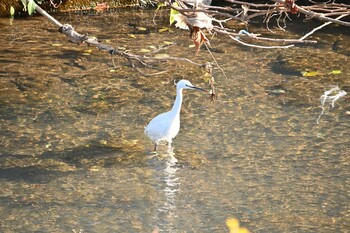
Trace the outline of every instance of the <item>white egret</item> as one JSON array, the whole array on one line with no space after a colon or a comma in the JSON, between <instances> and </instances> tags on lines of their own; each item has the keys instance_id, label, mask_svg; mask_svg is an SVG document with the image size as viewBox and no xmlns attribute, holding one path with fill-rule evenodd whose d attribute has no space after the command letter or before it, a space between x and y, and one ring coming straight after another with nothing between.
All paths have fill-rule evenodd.
<instances>
[{"instance_id":1,"label":"white egret","mask_svg":"<svg viewBox=\"0 0 350 233\"><path fill-rule=\"evenodd\" d=\"M145 134L155 143L154 150L156 151L158 143L161 141L166 141L170 150L171 146L172 140L178 133L180 128L180 113L182 102L183 97L182 90L187 89L199 90L204 91L204 90L191 84L188 80L180 80L176 85L176 93L177 93L175 101L171 110L167 112L160 114L151 120L145 129Z\"/></svg>"}]
</instances>

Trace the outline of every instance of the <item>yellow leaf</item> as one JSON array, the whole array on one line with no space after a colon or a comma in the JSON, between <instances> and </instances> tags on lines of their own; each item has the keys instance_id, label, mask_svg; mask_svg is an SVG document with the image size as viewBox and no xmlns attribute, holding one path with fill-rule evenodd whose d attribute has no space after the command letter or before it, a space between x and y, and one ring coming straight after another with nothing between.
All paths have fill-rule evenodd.
<instances>
[{"instance_id":1,"label":"yellow leaf","mask_svg":"<svg viewBox=\"0 0 350 233\"><path fill-rule=\"evenodd\" d=\"M54 43L52 45L53 47L57 47L62 46L62 44Z\"/></svg>"},{"instance_id":2,"label":"yellow leaf","mask_svg":"<svg viewBox=\"0 0 350 233\"><path fill-rule=\"evenodd\" d=\"M302 72L302 75L305 77L311 77L315 76L320 75L319 71L304 71L306 72Z\"/></svg>"},{"instance_id":3,"label":"yellow leaf","mask_svg":"<svg viewBox=\"0 0 350 233\"><path fill-rule=\"evenodd\" d=\"M140 31L146 31L148 29L144 27L138 27L136 28Z\"/></svg>"},{"instance_id":4,"label":"yellow leaf","mask_svg":"<svg viewBox=\"0 0 350 233\"><path fill-rule=\"evenodd\" d=\"M86 56L90 56L92 54L88 53L82 53L82 55Z\"/></svg>"},{"instance_id":5,"label":"yellow leaf","mask_svg":"<svg viewBox=\"0 0 350 233\"><path fill-rule=\"evenodd\" d=\"M226 224L230 231L230 233L238 233L239 227L239 221L237 219L233 218L229 218L226 220Z\"/></svg>"},{"instance_id":6,"label":"yellow leaf","mask_svg":"<svg viewBox=\"0 0 350 233\"><path fill-rule=\"evenodd\" d=\"M100 167L96 166L92 166L88 169L91 171L95 171L96 172L100 170Z\"/></svg>"},{"instance_id":7,"label":"yellow leaf","mask_svg":"<svg viewBox=\"0 0 350 233\"><path fill-rule=\"evenodd\" d=\"M238 231L238 233L250 233L248 229L246 228L240 228Z\"/></svg>"},{"instance_id":8,"label":"yellow leaf","mask_svg":"<svg viewBox=\"0 0 350 233\"><path fill-rule=\"evenodd\" d=\"M332 74L336 74L334 75L340 74L343 72L340 70L333 70L329 73Z\"/></svg>"},{"instance_id":9,"label":"yellow leaf","mask_svg":"<svg viewBox=\"0 0 350 233\"><path fill-rule=\"evenodd\" d=\"M226 220L226 224L230 231L228 232L231 233L250 233L248 229L246 228L241 228L239 225L239 221L237 219L233 218L229 218Z\"/></svg>"},{"instance_id":10,"label":"yellow leaf","mask_svg":"<svg viewBox=\"0 0 350 233\"><path fill-rule=\"evenodd\" d=\"M162 28L157 31L159 32L161 33L162 32L168 31L170 29L168 28Z\"/></svg>"},{"instance_id":11,"label":"yellow leaf","mask_svg":"<svg viewBox=\"0 0 350 233\"><path fill-rule=\"evenodd\" d=\"M91 53L93 51L90 49L86 49L88 50L84 50L84 53Z\"/></svg>"},{"instance_id":12,"label":"yellow leaf","mask_svg":"<svg viewBox=\"0 0 350 233\"><path fill-rule=\"evenodd\" d=\"M128 34L129 37L136 39L136 36L133 34Z\"/></svg>"},{"instance_id":13,"label":"yellow leaf","mask_svg":"<svg viewBox=\"0 0 350 233\"><path fill-rule=\"evenodd\" d=\"M107 141L105 140L100 140L100 144L103 145L107 145Z\"/></svg>"}]
</instances>

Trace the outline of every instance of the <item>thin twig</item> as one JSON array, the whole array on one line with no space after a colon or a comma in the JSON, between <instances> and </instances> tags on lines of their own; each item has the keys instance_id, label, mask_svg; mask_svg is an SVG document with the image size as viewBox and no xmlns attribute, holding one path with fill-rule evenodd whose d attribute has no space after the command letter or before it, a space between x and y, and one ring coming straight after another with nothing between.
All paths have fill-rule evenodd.
<instances>
[{"instance_id":1,"label":"thin twig","mask_svg":"<svg viewBox=\"0 0 350 233\"><path fill-rule=\"evenodd\" d=\"M213 59L218 68L220 69L226 79L228 78L222 67L221 67L212 53L209 48L207 44L208 43L204 43L204 46L205 44L207 50Z\"/></svg>"},{"instance_id":2,"label":"thin twig","mask_svg":"<svg viewBox=\"0 0 350 233\"><path fill-rule=\"evenodd\" d=\"M284 49L289 48L294 46L294 44L283 46L264 46L252 44L246 43L238 39L233 36L229 35L230 38L235 41L243 45L250 47L258 48L269 49L275 49L282 48Z\"/></svg>"},{"instance_id":3,"label":"thin twig","mask_svg":"<svg viewBox=\"0 0 350 233\"><path fill-rule=\"evenodd\" d=\"M332 23L333 22L325 22L324 24L320 25L320 26L313 29L313 30L306 34L298 40L303 40L311 35L318 30L319 30L328 25ZM347 15L342 15L336 18L337 19L339 19L349 15L350 14L345 14Z\"/></svg>"}]
</instances>

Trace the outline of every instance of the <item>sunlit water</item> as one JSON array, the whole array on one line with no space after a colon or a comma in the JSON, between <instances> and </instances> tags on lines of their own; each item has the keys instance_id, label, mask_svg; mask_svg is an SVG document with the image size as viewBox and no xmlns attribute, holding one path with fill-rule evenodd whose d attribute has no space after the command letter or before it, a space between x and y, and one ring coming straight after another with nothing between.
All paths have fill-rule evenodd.
<instances>
[{"instance_id":1,"label":"sunlit water","mask_svg":"<svg viewBox=\"0 0 350 233\"><path fill-rule=\"evenodd\" d=\"M166 74L146 77L134 70L126 60L116 57L114 71L110 55L93 48L69 43L54 26L40 16L13 20L12 26L9 19L0 19L0 56L0 139L0 232L151 232L156 229L162 232L229 232L224 220L236 217L243 226L254 232L349 232L350 220L349 94L339 100L331 110L328 106L318 125L316 121L321 111L319 97L335 84L345 91L350 92L349 29L341 28L324 29L312 38L323 42L316 45L304 45L285 50L267 50L242 47L225 39L212 38L213 54L227 75L226 79L218 68L213 71L218 100L211 102L209 94L185 90L180 132L173 142L173 153L163 148L156 157L151 151L154 145L143 134L144 126L156 115L170 108L175 96L174 79L188 78L193 84L209 90L208 77L203 70L188 63L180 62L163 63L154 70L143 70L149 73L168 69ZM171 27L171 31L157 32L167 25L167 13L162 11L155 19L156 25L152 22L153 11L130 11L93 15L72 15L56 16L61 22L70 23L80 32L96 36L104 42L115 45L139 54L171 41L178 44L161 52L174 56L187 57L199 63L213 60L204 48L195 58L188 33ZM293 30L296 34L278 31L269 36L300 37L314 26L306 24ZM306 71L320 73L309 77L300 75Z\"/></svg>"}]
</instances>

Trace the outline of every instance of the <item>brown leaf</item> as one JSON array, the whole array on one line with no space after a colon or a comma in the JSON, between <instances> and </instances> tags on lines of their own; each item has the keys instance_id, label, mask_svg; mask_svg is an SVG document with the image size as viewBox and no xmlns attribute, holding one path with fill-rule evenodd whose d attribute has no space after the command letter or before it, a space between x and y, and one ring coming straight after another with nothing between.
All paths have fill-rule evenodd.
<instances>
[{"instance_id":1,"label":"brown leaf","mask_svg":"<svg viewBox=\"0 0 350 233\"><path fill-rule=\"evenodd\" d=\"M206 43L210 46L209 41L201 29L197 27L193 27L191 31L191 37L193 41L196 48L196 52L195 55L197 55L200 49L203 44L204 43Z\"/></svg>"}]
</instances>

